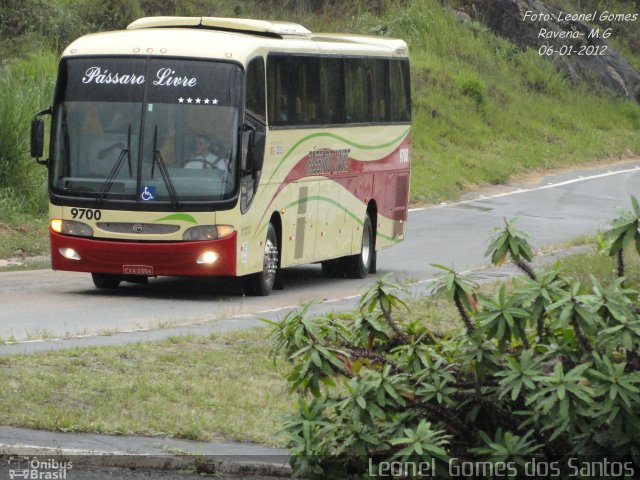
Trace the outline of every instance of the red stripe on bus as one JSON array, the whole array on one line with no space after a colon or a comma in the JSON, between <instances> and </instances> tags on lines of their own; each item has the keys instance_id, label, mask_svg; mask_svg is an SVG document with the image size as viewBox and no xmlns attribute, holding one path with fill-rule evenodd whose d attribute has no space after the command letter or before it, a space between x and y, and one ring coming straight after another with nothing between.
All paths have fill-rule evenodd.
<instances>
[{"instance_id":1,"label":"red stripe on bus","mask_svg":"<svg viewBox=\"0 0 640 480\"><path fill-rule=\"evenodd\" d=\"M236 248L237 232L220 240L189 242L143 242L117 241L85 237L76 237L59 234L50 230L52 269L57 270L119 274L123 274L123 266L151 266L155 276L234 276L236 272ZM197 264L196 259L206 251L215 251L220 258L212 265ZM59 251L65 248L73 248L80 256L81 260L74 260L64 257Z\"/></svg>"}]
</instances>

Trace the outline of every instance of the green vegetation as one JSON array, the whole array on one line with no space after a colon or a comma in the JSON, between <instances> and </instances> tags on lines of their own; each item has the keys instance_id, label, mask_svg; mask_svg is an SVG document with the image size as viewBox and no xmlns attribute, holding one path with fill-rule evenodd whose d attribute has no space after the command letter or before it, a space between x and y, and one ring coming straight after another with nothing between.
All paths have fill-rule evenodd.
<instances>
[{"instance_id":1,"label":"green vegetation","mask_svg":"<svg viewBox=\"0 0 640 480\"><path fill-rule=\"evenodd\" d=\"M219 438L255 441L283 447L287 440L278 434L283 417L291 413L295 398L287 392L285 377L287 365L267 361L269 347L264 329L254 329L238 333L197 337L172 338L165 341L116 347L85 348L25 355L0 356L0 383L5 386L0 401L0 423L13 426L64 431L85 431L112 434L168 435L174 437L205 440ZM461 325L457 308L443 293L407 302L407 310L394 310L394 316L399 326L414 325L427 328L437 336L457 336ZM581 282L586 293L593 287L591 274L602 284L609 284L616 279L616 265L609 256L601 253L583 253L563 259L562 275ZM629 284L636 285L640 283L640 260L629 251L626 257ZM480 293L488 298L495 296L504 284L509 292L521 286L523 280L515 279L504 283L484 285ZM359 325L360 331L372 332L377 342L384 340L384 324L374 317ZM355 313L329 319L342 325L358 317ZM354 360L351 365L370 367L369 362ZM375 333L375 326L383 327L381 333ZM14 337L0 340L14 343Z\"/></svg>"},{"instance_id":2,"label":"green vegetation","mask_svg":"<svg viewBox=\"0 0 640 480\"><path fill-rule=\"evenodd\" d=\"M4 386L0 402L0 424L61 431L85 431L112 434L142 434L203 440L221 438L260 442L275 445L283 443L276 436L279 420L289 408L291 401L286 391L282 370L267 362L267 346L264 341L264 328L244 332L206 337L181 337L155 343L142 343L131 346L77 349L29 355L0 356L0 380Z\"/></svg>"},{"instance_id":3,"label":"green vegetation","mask_svg":"<svg viewBox=\"0 0 640 480\"><path fill-rule=\"evenodd\" d=\"M44 217L47 203L46 198L45 170L29 158L29 126L34 113L51 102L57 59L53 53L28 54L23 58L15 59L0 68L0 258L44 253L47 249L46 221Z\"/></svg>"},{"instance_id":4,"label":"green vegetation","mask_svg":"<svg viewBox=\"0 0 640 480\"><path fill-rule=\"evenodd\" d=\"M229 2L221 0L191 0L186 2L147 0L58 0L46 3L40 0L7 0L0 8L0 196L0 219L4 233L0 237L0 245L9 239L15 246L0 248L0 256L16 250L41 253L45 242L29 244L36 236L21 237L17 232L27 214L34 223L45 224L46 203L44 189L46 169L35 165L28 155L29 122L35 112L51 103L57 55L73 38L91 31L121 28L133 19L145 15L205 15L257 17L296 21L316 31L336 31L388 35L408 40L412 59L413 119L413 152L412 201L431 203L454 198L473 185L505 183L511 176L530 171L633 155L640 153L640 105L610 97L591 86L575 87L546 60L533 51L521 51L506 40L497 37L477 22L462 23L437 0L406 0L400 3L382 0L374 4L362 1L308 0ZM616 30L615 41L635 66L640 65L638 30L632 22ZM633 1L552 0L566 11L587 10L606 3L608 11L634 11ZM461 0L443 3L451 8L467 3Z\"/></svg>"},{"instance_id":5,"label":"green vegetation","mask_svg":"<svg viewBox=\"0 0 640 480\"><path fill-rule=\"evenodd\" d=\"M20 258L41 255L49 250L49 239L47 233L47 222L46 218L39 216L33 216L26 213L16 212L15 209L0 209L0 259L15 258ZM46 263L50 268L50 262Z\"/></svg>"},{"instance_id":6,"label":"green vegetation","mask_svg":"<svg viewBox=\"0 0 640 480\"><path fill-rule=\"evenodd\" d=\"M572 85L535 51L521 51L508 41L497 37L478 24L460 24L454 16L444 14L434 7L432 11L411 4L393 26L392 34L415 31L420 33L405 37L411 41L414 108L414 138L412 185L413 200L431 202L455 196L471 185L505 183L509 177L528 171L551 168L640 151L637 132L640 127L640 107L635 103L615 99Z\"/></svg>"},{"instance_id":7,"label":"green vegetation","mask_svg":"<svg viewBox=\"0 0 640 480\"><path fill-rule=\"evenodd\" d=\"M272 324L272 355L291 362L287 378L291 390L299 394L296 411L284 423L294 474L305 478L363 478L385 470L394 461L402 478L414 478L418 464L430 467L428 476L460 478L454 469L460 461L481 462L492 472L500 465L509 465L509 478L522 478L533 463L554 464L560 479L576 475L575 465L583 466L605 458L625 466L625 475L640 468L640 325L639 290L621 275L608 284L590 274L588 286L566 275L559 264L537 272L528 263L534 255L525 235L510 222L492 238L487 254L496 265L510 258L526 274L509 289L502 283L492 296L479 291L474 283L447 268L434 287L454 304L459 318L459 328L440 333L417 317L411 323L399 323L397 313L408 307L396 294L403 289L382 278L360 298L359 313L348 323L324 316L314 317L301 309ZM618 258L618 272L624 272L623 249L633 247L640 255L640 206L633 197L633 212L623 212L604 236L607 255ZM476 473L473 477L492 478L505 473Z\"/></svg>"}]
</instances>

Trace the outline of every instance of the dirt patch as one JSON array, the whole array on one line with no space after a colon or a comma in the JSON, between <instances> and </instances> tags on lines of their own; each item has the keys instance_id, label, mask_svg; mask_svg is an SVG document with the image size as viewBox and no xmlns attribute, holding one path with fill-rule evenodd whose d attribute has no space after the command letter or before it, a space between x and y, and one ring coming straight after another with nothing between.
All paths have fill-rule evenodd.
<instances>
[{"instance_id":1,"label":"dirt patch","mask_svg":"<svg viewBox=\"0 0 640 480\"><path fill-rule=\"evenodd\" d=\"M25 226L22 226L12 227L8 225L1 222L0 223L0 236L7 236L18 233L25 234L29 233L29 228Z\"/></svg>"},{"instance_id":2,"label":"dirt patch","mask_svg":"<svg viewBox=\"0 0 640 480\"><path fill-rule=\"evenodd\" d=\"M14 233L14 230L12 228L5 224L0 222L0 236L8 236L13 233Z\"/></svg>"},{"instance_id":3,"label":"dirt patch","mask_svg":"<svg viewBox=\"0 0 640 480\"><path fill-rule=\"evenodd\" d=\"M0 259L0 268L10 267L14 267L23 266L25 263L23 259L17 258L11 258L9 259Z\"/></svg>"}]
</instances>

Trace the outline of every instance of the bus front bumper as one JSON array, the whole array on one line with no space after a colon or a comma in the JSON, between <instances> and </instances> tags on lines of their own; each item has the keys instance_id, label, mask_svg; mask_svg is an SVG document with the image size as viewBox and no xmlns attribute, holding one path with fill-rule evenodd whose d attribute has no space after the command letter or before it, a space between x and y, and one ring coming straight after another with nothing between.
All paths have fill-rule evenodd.
<instances>
[{"instance_id":1,"label":"bus front bumper","mask_svg":"<svg viewBox=\"0 0 640 480\"><path fill-rule=\"evenodd\" d=\"M63 235L50 230L52 269L59 270L143 276L236 276L236 248L237 232L222 239L208 241L180 242L137 242L108 240L89 237L78 237Z\"/></svg>"}]
</instances>

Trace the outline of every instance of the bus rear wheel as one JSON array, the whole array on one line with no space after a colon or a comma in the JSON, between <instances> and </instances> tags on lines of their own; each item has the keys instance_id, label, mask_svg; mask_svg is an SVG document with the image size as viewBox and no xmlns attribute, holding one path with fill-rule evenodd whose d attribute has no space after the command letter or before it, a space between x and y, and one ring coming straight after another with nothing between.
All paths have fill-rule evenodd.
<instances>
[{"instance_id":1,"label":"bus rear wheel","mask_svg":"<svg viewBox=\"0 0 640 480\"><path fill-rule=\"evenodd\" d=\"M101 289L116 289L119 285L122 280L122 276L120 275L99 273L91 273L93 281L96 288Z\"/></svg>"},{"instance_id":2,"label":"bus rear wheel","mask_svg":"<svg viewBox=\"0 0 640 480\"><path fill-rule=\"evenodd\" d=\"M266 236L263 260L263 270L247 277L245 281L245 288L248 294L256 296L266 296L270 294L274 288L279 268L279 251L276 230L273 224L269 223Z\"/></svg>"},{"instance_id":3,"label":"bus rear wheel","mask_svg":"<svg viewBox=\"0 0 640 480\"><path fill-rule=\"evenodd\" d=\"M344 258L345 268L345 272L349 278L355 278L364 279L369 273L373 264L375 255L374 234L372 223L369 215L367 212L363 226L362 240L360 253Z\"/></svg>"},{"instance_id":4,"label":"bus rear wheel","mask_svg":"<svg viewBox=\"0 0 640 480\"><path fill-rule=\"evenodd\" d=\"M344 258L337 258L335 259L326 260L321 262L322 270L324 276L330 278L339 278L345 276Z\"/></svg>"}]
</instances>

